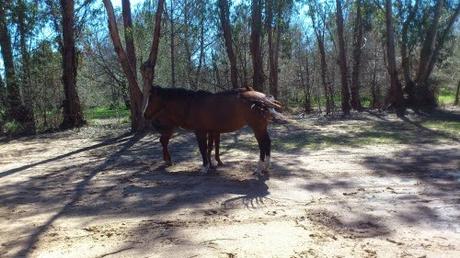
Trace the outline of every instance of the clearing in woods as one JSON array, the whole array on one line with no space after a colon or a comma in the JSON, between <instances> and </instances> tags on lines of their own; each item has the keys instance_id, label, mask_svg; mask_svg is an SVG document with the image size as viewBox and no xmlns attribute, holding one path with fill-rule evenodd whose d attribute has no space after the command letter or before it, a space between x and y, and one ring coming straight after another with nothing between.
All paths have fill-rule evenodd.
<instances>
[{"instance_id":1,"label":"clearing in woods","mask_svg":"<svg viewBox=\"0 0 460 258\"><path fill-rule=\"evenodd\" d=\"M180 131L169 145L175 165L164 167L157 133L140 136L129 135L127 126L116 126L107 121L78 130L55 133L0 143L0 257L166 257L174 254L178 257L330 257L338 256L373 257L460 257L460 112L453 110L438 112L429 117L410 116L403 121L391 115L373 113L354 114L352 119L346 120L316 117L294 118L288 123L271 125L272 149L272 167L269 178L257 178L253 175L258 157L256 141L248 128L223 136L221 149L224 166L205 176L198 174L201 162L194 136L188 132Z\"/></svg>"}]
</instances>

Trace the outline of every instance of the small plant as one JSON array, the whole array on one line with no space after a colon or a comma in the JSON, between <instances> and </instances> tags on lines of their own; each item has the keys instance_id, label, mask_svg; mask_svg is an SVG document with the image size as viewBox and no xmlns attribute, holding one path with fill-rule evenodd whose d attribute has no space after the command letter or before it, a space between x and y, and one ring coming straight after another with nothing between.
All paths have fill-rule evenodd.
<instances>
[{"instance_id":1,"label":"small plant","mask_svg":"<svg viewBox=\"0 0 460 258\"><path fill-rule=\"evenodd\" d=\"M24 129L22 126L22 125L15 121L9 121L5 123L4 128L5 133L9 135L17 135L24 131Z\"/></svg>"}]
</instances>

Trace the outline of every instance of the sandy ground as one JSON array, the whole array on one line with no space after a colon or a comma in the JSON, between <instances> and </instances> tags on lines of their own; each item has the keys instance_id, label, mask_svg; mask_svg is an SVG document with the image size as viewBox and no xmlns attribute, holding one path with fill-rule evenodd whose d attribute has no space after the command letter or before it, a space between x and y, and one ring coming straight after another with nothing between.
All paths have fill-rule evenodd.
<instances>
[{"instance_id":1,"label":"sandy ground","mask_svg":"<svg viewBox=\"0 0 460 258\"><path fill-rule=\"evenodd\" d=\"M168 168L162 164L157 134L130 136L123 127L97 126L0 143L0 257L331 257L460 257L460 142L458 137L425 128L409 121L401 122L390 116L363 115L351 120L327 120L320 118L297 119L287 124L272 126L270 130L273 141L272 168L269 176L262 178L254 176L258 152L252 133L247 129L223 136L222 159L225 165L208 175L199 175L200 161L194 135L181 131L172 141L170 148L175 164Z\"/></svg>"}]
</instances>

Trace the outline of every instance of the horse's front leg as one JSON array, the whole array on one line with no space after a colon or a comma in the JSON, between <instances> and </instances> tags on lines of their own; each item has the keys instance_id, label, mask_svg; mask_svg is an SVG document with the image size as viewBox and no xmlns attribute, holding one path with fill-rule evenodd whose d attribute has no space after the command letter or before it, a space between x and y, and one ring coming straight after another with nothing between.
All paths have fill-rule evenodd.
<instances>
[{"instance_id":1,"label":"horse's front leg","mask_svg":"<svg viewBox=\"0 0 460 258\"><path fill-rule=\"evenodd\" d=\"M212 150L214 147L214 134L210 132L208 132L207 135L207 155L208 161L211 167L216 167L216 165L213 161L211 157Z\"/></svg>"},{"instance_id":2,"label":"horse's front leg","mask_svg":"<svg viewBox=\"0 0 460 258\"><path fill-rule=\"evenodd\" d=\"M162 132L161 131L160 141L163 151L163 159L165 162L167 166L168 166L172 165L171 158L170 153L169 155L168 144L170 139L173 133L173 130L166 130Z\"/></svg>"},{"instance_id":3,"label":"horse's front leg","mask_svg":"<svg viewBox=\"0 0 460 258\"><path fill-rule=\"evenodd\" d=\"M204 175L205 174L208 172L209 168L209 158L207 150L207 141L206 143L207 137L207 133L205 132L200 131L196 131L195 134L197 138L198 143L201 155L202 155L203 163L203 167L201 171Z\"/></svg>"},{"instance_id":4,"label":"horse's front leg","mask_svg":"<svg viewBox=\"0 0 460 258\"><path fill-rule=\"evenodd\" d=\"M217 161L218 165L218 166L222 166L223 164L221 160L220 159L219 149L220 147L220 135L219 133L215 133L213 136L215 144L215 160Z\"/></svg>"}]
</instances>

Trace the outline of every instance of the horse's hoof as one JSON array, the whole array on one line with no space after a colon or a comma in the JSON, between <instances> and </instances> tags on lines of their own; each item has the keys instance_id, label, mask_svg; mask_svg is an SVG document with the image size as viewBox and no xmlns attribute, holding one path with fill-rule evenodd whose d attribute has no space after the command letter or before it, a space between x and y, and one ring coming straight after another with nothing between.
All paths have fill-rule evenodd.
<instances>
[{"instance_id":1,"label":"horse's hoof","mask_svg":"<svg viewBox=\"0 0 460 258\"><path fill-rule=\"evenodd\" d=\"M207 175L210 167L208 164L207 166L203 166L200 171L200 174L206 175L206 173Z\"/></svg>"}]
</instances>

